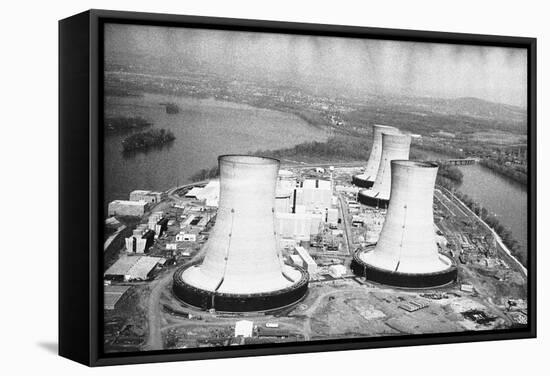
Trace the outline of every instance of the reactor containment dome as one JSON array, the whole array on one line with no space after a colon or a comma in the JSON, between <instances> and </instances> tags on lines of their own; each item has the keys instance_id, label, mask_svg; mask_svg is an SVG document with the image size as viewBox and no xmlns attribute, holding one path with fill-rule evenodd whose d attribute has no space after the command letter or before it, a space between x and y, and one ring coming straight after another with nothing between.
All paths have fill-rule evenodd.
<instances>
[{"instance_id":1,"label":"reactor containment dome","mask_svg":"<svg viewBox=\"0 0 550 376\"><path fill-rule=\"evenodd\" d=\"M275 222L275 195L279 163L277 159L239 155L225 155L218 158L220 174L220 194L216 222L203 250L204 258L202 262L182 267L174 274L173 291L177 297L188 304L207 310L238 312L249 311L264 311L288 306L302 299L307 291L309 276L306 271L298 267L285 264L276 243Z\"/></svg>"},{"instance_id":2,"label":"reactor containment dome","mask_svg":"<svg viewBox=\"0 0 550 376\"><path fill-rule=\"evenodd\" d=\"M374 207L387 208L390 199L391 183L391 161L396 160L409 160L411 137L408 135L400 133L382 133L382 150L378 168L376 178L371 188L365 190L361 190L358 194L358 201L363 204Z\"/></svg>"},{"instance_id":3,"label":"reactor containment dome","mask_svg":"<svg viewBox=\"0 0 550 376\"><path fill-rule=\"evenodd\" d=\"M352 177L352 184L362 188L370 188L373 184L376 178L380 162L382 151L382 133L400 133L399 129L390 126L382 125L375 125L373 127L373 134L371 150L367 164L363 173Z\"/></svg>"},{"instance_id":4,"label":"reactor containment dome","mask_svg":"<svg viewBox=\"0 0 550 376\"><path fill-rule=\"evenodd\" d=\"M395 286L411 288L422 288L442 286L454 281L457 276L457 268L450 258L440 253L436 242L433 218L433 202L434 188L438 167L436 163L410 161L406 160L393 160L391 164L392 179L391 184L391 199L378 243L374 246L361 249L354 254L353 269L355 273L375 282Z\"/></svg>"}]
</instances>

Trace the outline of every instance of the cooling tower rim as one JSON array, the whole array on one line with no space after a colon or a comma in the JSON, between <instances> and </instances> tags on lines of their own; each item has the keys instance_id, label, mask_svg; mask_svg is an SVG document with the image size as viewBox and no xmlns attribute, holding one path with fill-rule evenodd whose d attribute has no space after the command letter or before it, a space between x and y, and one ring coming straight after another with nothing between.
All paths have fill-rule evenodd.
<instances>
[{"instance_id":1,"label":"cooling tower rim","mask_svg":"<svg viewBox=\"0 0 550 376\"><path fill-rule=\"evenodd\" d=\"M427 161L405 160L392 160L391 163L392 167L393 165L406 168L420 168L435 169L439 167L438 163Z\"/></svg>"},{"instance_id":2,"label":"cooling tower rim","mask_svg":"<svg viewBox=\"0 0 550 376\"><path fill-rule=\"evenodd\" d=\"M386 208L388 207L390 198L383 198L375 197L377 193L371 189L373 188L368 188L359 191L357 196L358 200L361 204L366 205L372 207L377 207Z\"/></svg>"},{"instance_id":3,"label":"cooling tower rim","mask_svg":"<svg viewBox=\"0 0 550 376\"><path fill-rule=\"evenodd\" d=\"M363 253L367 253L373 251L375 248L377 243L372 243L356 250L353 254L353 259L357 258L357 261L361 261L363 263L367 263L359 258L359 254ZM450 257L438 251L438 255L448 260L451 266L449 268L456 266L456 262ZM440 272L426 273L412 273L396 272L394 273L407 274L436 274Z\"/></svg>"},{"instance_id":4,"label":"cooling tower rim","mask_svg":"<svg viewBox=\"0 0 550 376\"><path fill-rule=\"evenodd\" d=\"M374 124L372 128L379 129L382 131L394 131L397 133L401 133L400 129L396 127L387 125L379 124Z\"/></svg>"},{"instance_id":5,"label":"cooling tower rim","mask_svg":"<svg viewBox=\"0 0 550 376\"><path fill-rule=\"evenodd\" d=\"M374 180L369 179L366 175L367 174L358 174L360 175L356 175L352 176L352 184L360 188L369 188L373 186Z\"/></svg>"},{"instance_id":6,"label":"cooling tower rim","mask_svg":"<svg viewBox=\"0 0 550 376\"><path fill-rule=\"evenodd\" d=\"M254 156L242 154L226 154L218 156L218 162L221 163L227 162L237 164L260 165L271 165L276 166L274 165L280 166L280 160L275 158L263 156Z\"/></svg>"},{"instance_id":7,"label":"cooling tower rim","mask_svg":"<svg viewBox=\"0 0 550 376\"><path fill-rule=\"evenodd\" d=\"M391 138L395 140L399 140L404 141L409 140L412 138L410 134L404 133L400 131L394 133L392 132L382 132L382 137L383 141L385 139Z\"/></svg>"},{"instance_id":8,"label":"cooling tower rim","mask_svg":"<svg viewBox=\"0 0 550 376\"><path fill-rule=\"evenodd\" d=\"M215 299L220 298L225 301L225 305L233 307L244 299L253 303L256 309L248 309L238 306L245 309L223 309L222 307L215 309L220 312L267 312L285 308L294 305L304 298L308 288L310 276L308 272L300 266L284 264L300 272L301 276L299 280L286 288L265 292L247 294L245 293L221 293L200 288L184 281L182 276L185 270L198 265L202 262L198 261L179 267L173 275L173 291L176 298L188 305L204 310L205 308L192 303L184 297L179 295L176 291L185 290L187 295L198 295ZM270 306L270 303L258 305L257 300L269 298L285 302L282 305ZM298 292L298 298L294 300L293 296ZM227 303L232 301L234 303Z\"/></svg>"},{"instance_id":9,"label":"cooling tower rim","mask_svg":"<svg viewBox=\"0 0 550 376\"><path fill-rule=\"evenodd\" d=\"M420 273L397 272L381 268L370 264L366 262L359 257L360 254L370 252L375 248L376 244L370 244L365 247L358 249L353 253L353 258L352 262L376 276L367 279L376 283L407 289L427 289L443 287L455 282L458 275L458 268L456 262L450 257L439 252L438 256L446 258L450 263L450 267L436 272ZM356 269L353 273L357 274Z\"/></svg>"}]
</instances>

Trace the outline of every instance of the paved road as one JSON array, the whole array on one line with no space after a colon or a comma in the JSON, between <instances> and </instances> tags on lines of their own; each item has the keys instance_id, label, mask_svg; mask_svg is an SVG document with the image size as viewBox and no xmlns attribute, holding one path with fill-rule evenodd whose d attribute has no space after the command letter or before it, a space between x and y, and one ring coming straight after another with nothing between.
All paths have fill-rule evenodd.
<instances>
[{"instance_id":1,"label":"paved road","mask_svg":"<svg viewBox=\"0 0 550 376\"><path fill-rule=\"evenodd\" d=\"M345 200L341 194L338 194L338 197L340 204L342 216L342 220L344 227L344 233L345 235L348 252L349 255L352 255L353 251L352 246L352 239L353 239L351 234L348 220L348 216L349 214L347 209L347 205L345 201Z\"/></svg>"}]
</instances>

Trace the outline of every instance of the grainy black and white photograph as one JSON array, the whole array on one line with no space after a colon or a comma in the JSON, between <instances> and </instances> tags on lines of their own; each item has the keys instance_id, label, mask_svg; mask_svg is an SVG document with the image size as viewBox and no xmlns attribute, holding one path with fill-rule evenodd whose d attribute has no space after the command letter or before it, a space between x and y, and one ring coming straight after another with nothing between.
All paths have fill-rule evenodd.
<instances>
[{"instance_id":1,"label":"grainy black and white photograph","mask_svg":"<svg viewBox=\"0 0 550 376\"><path fill-rule=\"evenodd\" d=\"M108 23L103 32L103 298L103 352L116 353L329 340L493 331L527 327L528 321L528 192L527 49L489 46Z\"/></svg>"}]
</instances>

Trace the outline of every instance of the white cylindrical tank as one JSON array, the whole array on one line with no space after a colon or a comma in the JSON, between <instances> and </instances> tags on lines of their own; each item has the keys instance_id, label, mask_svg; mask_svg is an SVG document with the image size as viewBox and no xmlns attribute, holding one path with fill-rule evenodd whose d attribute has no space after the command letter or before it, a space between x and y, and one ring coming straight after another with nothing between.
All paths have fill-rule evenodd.
<instances>
[{"instance_id":1,"label":"white cylindrical tank","mask_svg":"<svg viewBox=\"0 0 550 376\"><path fill-rule=\"evenodd\" d=\"M438 247L436 242L433 218L433 204L434 188L438 167L435 163L422 162L403 160L393 160L391 164L391 199L384 224L377 245L372 249L357 252L355 259L365 267L366 277L383 283L394 284L409 287L425 287L445 284L456 278L456 271L451 260L438 252ZM403 283L395 283L396 280Z\"/></svg>"},{"instance_id":2,"label":"white cylindrical tank","mask_svg":"<svg viewBox=\"0 0 550 376\"><path fill-rule=\"evenodd\" d=\"M365 170L362 174L354 176L351 183L363 188L368 188L372 186L376 178L380 162L382 151L382 133L400 133L399 129L391 126L381 125L374 124L373 127L373 133L371 150Z\"/></svg>"},{"instance_id":3,"label":"white cylindrical tank","mask_svg":"<svg viewBox=\"0 0 550 376\"><path fill-rule=\"evenodd\" d=\"M219 157L220 181L220 195L216 223L204 248L205 257L202 264L189 267L181 272L181 283L209 293L238 295L265 294L291 288L303 279L304 273L299 269L285 264L276 243L275 222L275 195L279 161L269 158L235 155L228 155ZM226 309L230 310L248 310L246 309Z\"/></svg>"},{"instance_id":4,"label":"white cylindrical tank","mask_svg":"<svg viewBox=\"0 0 550 376\"><path fill-rule=\"evenodd\" d=\"M358 196L359 201L365 204L373 206L386 206L390 198L392 174L391 173L391 161L396 160L408 160L409 156L411 139L409 135L398 133L382 133L382 151L376 178L371 188L360 192Z\"/></svg>"}]
</instances>

